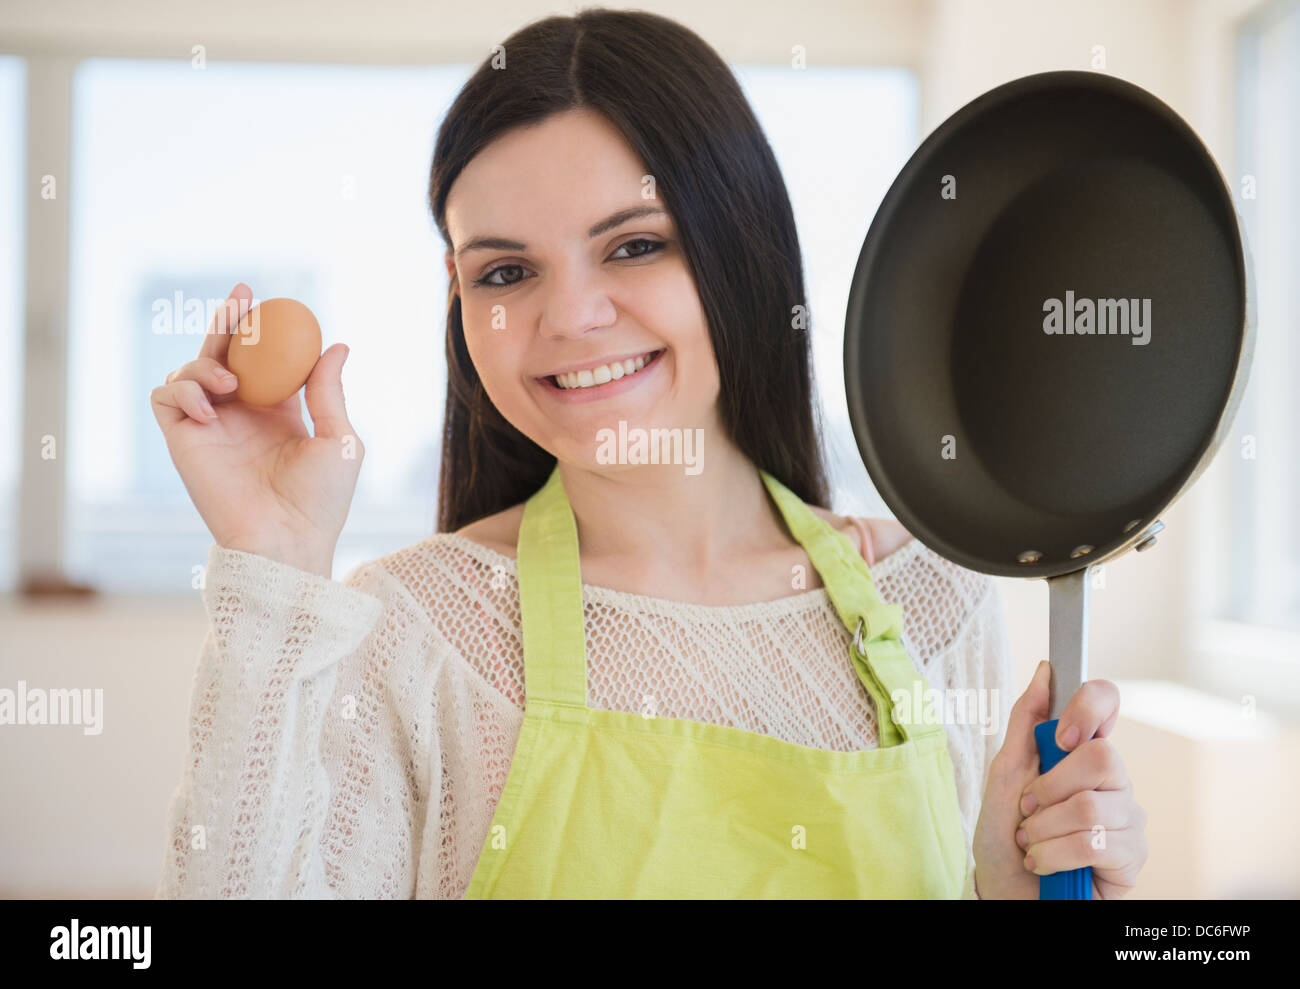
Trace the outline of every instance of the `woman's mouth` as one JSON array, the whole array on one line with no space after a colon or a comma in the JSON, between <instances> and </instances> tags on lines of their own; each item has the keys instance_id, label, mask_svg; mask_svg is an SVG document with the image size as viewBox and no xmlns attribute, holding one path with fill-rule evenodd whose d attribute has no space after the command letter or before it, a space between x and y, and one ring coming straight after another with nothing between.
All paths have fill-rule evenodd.
<instances>
[{"instance_id":1,"label":"woman's mouth","mask_svg":"<svg viewBox=\"0 0 1300 989\"><path fill-rule=\"evenodd\" d=\"M573 372L551 375L537 379L549 393L558 399L567 402L589 401L613 396L629 389L649 377L657 367L666 347L634 357Z\"/></svg>"}]
</instances>

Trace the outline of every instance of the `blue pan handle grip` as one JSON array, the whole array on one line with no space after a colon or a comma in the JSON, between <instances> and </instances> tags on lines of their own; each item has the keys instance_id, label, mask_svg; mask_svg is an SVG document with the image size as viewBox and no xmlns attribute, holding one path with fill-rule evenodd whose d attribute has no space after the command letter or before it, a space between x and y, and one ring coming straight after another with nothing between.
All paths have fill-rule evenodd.
<instances>
[{"instance_id":1,"label":"blue pan handle grip","mask_svg":"<svg viewBox=\"0 0 1300 989\"><path fill-rule=\"evenodd\" d=\"M1040 876L1040 900L1090 900L1092 888L1092 871L1089 866ZM1036 725L1034 732L1040 759L1040 774L1045 773L1055 766L1067 753L1055 744L1055 734L1059 720L1055 719Z\"/></svg>"}]
</instances>

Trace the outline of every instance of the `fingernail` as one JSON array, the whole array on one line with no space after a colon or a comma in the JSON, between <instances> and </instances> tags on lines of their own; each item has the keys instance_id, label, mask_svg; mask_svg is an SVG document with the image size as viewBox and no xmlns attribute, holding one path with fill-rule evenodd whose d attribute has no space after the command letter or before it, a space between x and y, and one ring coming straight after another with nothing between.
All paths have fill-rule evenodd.
<instances>
[{"instance_id":1,"label":"fingernail","mask_svg":"<svg viewBox=\"0 0 1300 989\"><path fill-rule=\"evenodd\" d=\"M1027 847L1027 837L1024 829L1019 829L1016 833L1016 842L1022 847Z\"/></svg>"},{"instance_id":2,"label":"fingernail","mask_svg":"<svg viewBox=\"0 0 1300 989\"><path fill-rule=\"evenodd\" d=\"M1075 725L1071 725L1063 732L1058 746L1064 749L1071 749L1078 742L1080 733L1079 727Z\"/></svg>"},{"instance_id":3,"label":"fingernail","mask_svg":"<svg viewBox=\"0 0 1300 989\"><path fill-rule=\"evenodd\" d=\"M207 417L215 417L216 414L211 405L206 400L201 403L201 410Z\"/></svg>"},{"instance_id":4,"label":"fingernail","mask_svg":"<svg viewBox=\"0 0 1300 989\"><path fill-rule=\"evenodd\" d=\"M215 369L215 375L218 380L223 380L228 377L233 377L232 373L222 368Z\"/></svg>"},{"instance_id":5,"label":"fingernail","mask_svg":"<svg viewBox=\"0 0 1300 989\"><path fill-rule=\"evenodd\" d=\"M1025 868L1030 871L1033 871L1036 865L1035 858L1031 855L1026 855L1024 862Z\"/></svg>"},{"instance_id":6,"label":"fingernail","mask_svg":"<svg viewBox=\"0 0 1300 989\"><path fill-rule=\"evenodd\" d=\"M1021 811L1023 816L1028 817L1034 811L1037 806L1037 802L1033 794L1027 793L1022 798L1020 805Z\"/></svg>"}]
</instances>

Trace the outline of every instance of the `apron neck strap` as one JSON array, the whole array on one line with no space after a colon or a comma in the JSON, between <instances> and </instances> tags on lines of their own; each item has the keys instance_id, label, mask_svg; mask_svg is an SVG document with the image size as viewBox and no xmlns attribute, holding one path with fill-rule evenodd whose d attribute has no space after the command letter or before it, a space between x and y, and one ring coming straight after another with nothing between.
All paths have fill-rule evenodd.
<instances>
[{"instance_id":1,"label":"apron neck strap","mask_svg":"<svg viewBox=\"0 0 1300 989\"><path fill-rule=\"evenodd\" d=\"M850 654L857 674L875 701L881 748L943 730L940 723L927 723L921 701L928 687L900 643L904 617L898 605L881 602L866 564L849 539L812 512L799 497L761 468L761 478L784 518L791 534L807 551L843 624L855 635ZM524 655L526 699L582 708L587 705L585 617L576 521L564 489L558 463L545 483L525 504L517 545L517 560ZM893 700L900 692L909 699L896 711Z\"/></svg>"},{"instance_id":2,"label":"apron neck strap","mask_svg":"<svg viewBox=\"0 0 1300 989\"><path fill-rule=\"evenodd\" d=\"M853 634L850 655L857 675L875 702L881 748L944 731L941 722L928 714L925 702L929 685L915 667L902 644L904 617L900 605L883 602L877 592L869 567L851 540L814 513L802 500L768 472L760 470L763 481L780 510L792 535L804 548L821 577L830 600L844 626Z\"/></svg>"},{"instance_id":3,"label":"apron neck strap","mask_svg":"<svg viewBox=\"0 0 1300 989\"><path fill-rule=\"evenodd\" d=\"M586 673L585 618L576 521L563 486L558 463L545 483L525 504L517 545L517 562L525 675L525 699L586 708Z\"/></svg>"}]
</instances>

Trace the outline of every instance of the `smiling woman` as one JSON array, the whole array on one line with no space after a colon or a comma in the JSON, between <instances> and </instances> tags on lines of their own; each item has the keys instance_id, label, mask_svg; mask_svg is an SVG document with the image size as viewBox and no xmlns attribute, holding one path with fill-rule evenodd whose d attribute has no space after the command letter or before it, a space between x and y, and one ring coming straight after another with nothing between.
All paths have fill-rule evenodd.
<instances>
[{"instance_id":1,"label":"smiling woman","mask_svg":"<svg viewBox=\"0 0 1300 989\"><path fill-rule=\"evenodd\" d=\"M489 142L456 177L446 198L445 226L453 243L466 242L445 257L459 303L460 327L452 317L448 333L462 333L470 362L463 374L478 378L490 406L519 434L515 446L540 450L545 474L559 461L597 467L597 434L623 419L630 430L700 428L720 448L734 444L720 418L720 380L708 323L677 225L665 206L634 204L646 190L667 197L671 182L646 183L648 169L606 117L587 108L554 111L537 125L518 126ZM464 476L462 454L473 464L489 459L488 451L465 451L453 442L444 449L444 478ZM509 505L522 500L545 479L514 473L510 481L526 486L507 495ZM444 485L444 493L468 499L476 496L477 473L469 484ZM789 328L768 322L753 334L796 341ZM495 506L467 504L457 510L477 519ZM521 231L522 236L473 235L480 229ZM559 373L571 375L563 386L545 380ZM504 285L491 279L502 271L515 273ZM767 451L755 448L751 459L767 461ZM794 375L794 393L808 382ZM736 370L739 377L761 372Z\"/></svg>"},{"instance_id":2,"label":"smiling woman","mask_svg":"<svg viewBox=\"0 0 1300 989\"><path fill-rule=\"evenodd\" d=\"M972 835L997 729L985 721L944 726L892 703L931 688L996 692L1008 674L1004 630L991 582L934 556L895 523L844 518L828 509L799 242L781 172L740 88L718 53L681 25L647 12L593 9L528 25L504 42L505 67L485 62L454 101L437 136L428 194L450 277L446 342L449 371L437 534L352 572L342 584L244 547L214 546L204 595L220 633L210 638L199 674L195 766L175 804L165 894L492 897L974 897ZM686 459L608 451L607 437L698 436L707 457ZM189 853L189 821L239 820L220 856ZM347 432L334 360L322 389L339 432ZM268 772L242 772L252 757Z\"/></svg>"},{"instance_id":3,"label":"smiling woman","mask_svg":"<svg viewBox=\"0 0 1300 989\"><path fill-rule=\"evenodd\" d=\"M702 39L663 17L603 14L545 19L517 33L505 43L505 69L486 63L470 78L440 127L430 181L429 204L445 242L451 282L446 343L449 378L439 510L440 529L451 530L520 502L538 489L558 459L594 462L593 417L616 420L618 409L606 403L565 404L565 427L554 431L558 397L534 378L663 349L661 376L637 388L637 425L690 425L780 477L805 501L826 505L829 495L815 423L807 322L793 318L807 304L798 239L789 198L772 150L729 68ZM607 389L626 408L630 391Z\"/></svg>"}]
</instances>

